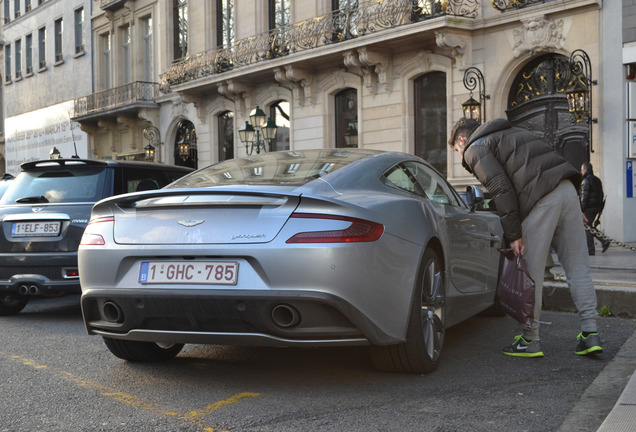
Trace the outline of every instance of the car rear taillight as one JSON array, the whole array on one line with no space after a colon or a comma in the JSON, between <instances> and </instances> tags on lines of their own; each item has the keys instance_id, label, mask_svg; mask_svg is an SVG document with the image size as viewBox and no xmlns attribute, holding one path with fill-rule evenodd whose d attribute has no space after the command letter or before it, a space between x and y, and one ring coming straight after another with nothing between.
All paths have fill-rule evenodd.
<instances>
[{"instance_id":1,"label":"car rear taillight","mask_svg":"<svg viewBox=\"0 0 636 432\"><path fill-rule=\"evenodd\" d=\"M80 245L105 245L105 241L101 234L91 232L90 226L98 223L109 222L113 222L116 220L112 215L107 217L102 217L89 220L87 227L82 236L80 243Z\"/></svg>"},{"instance_id":2,"label":"car rear taillight","mask_svg":"<svg viewBox=\"0 0 636 432\"><path fill-rule=\"evenodd\" d=\"M382 235L384 231L383 225L373 222L356 218L323 214L295 213L289 217L293 218L324 219L344 221L352 223L349 227L342 229L334 230L310 231L297 233L286 241L286 243L330 243L353 242L370 242L378 240Z\"/></svg>"}]
</instances>

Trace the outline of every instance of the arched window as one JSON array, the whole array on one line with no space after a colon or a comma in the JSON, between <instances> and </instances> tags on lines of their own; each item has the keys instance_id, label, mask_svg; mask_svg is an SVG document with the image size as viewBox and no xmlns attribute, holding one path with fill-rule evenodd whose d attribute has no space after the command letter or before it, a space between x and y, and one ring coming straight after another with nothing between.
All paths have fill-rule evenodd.
<instances>
[{"instance_id":1,"label":"arched window","mask_svg":"<svg viewBox=\"0 0 636 432\"><path fill-rule=\"evenodd\" d=\"M196 169L198 164L197 137L195 128L192 122L183 119L178 125L175 140L174 151L175 165L191 167Z\"/></svg>"},{"instance_id":2,"label":"arched window","mask_svg":"<svg viewBox=\"0 0 636 432\"><path fill-rule=\"evenodd\" d=\"M336 147L340 148L351 147L358 147L358 129L357 90L349 88L338 93L335 97L335 110L336 116L335 120L336 132Z\"/></svg>"},{"instance_id":3,"label":"arched window","mask_svg":"<svg viewBox=\"0 0 636 432\"><path fill-rule=\"evenodd\" d=\"M174 52L174 59L181 59L187 55L188 43L188 9L187 0L173 0L173 18Z\"/></svg>"},{"instance_id":4,"label":"arched window","mask_svg":"<svg viewBox=\"0 0 636 432\"><path fill-rule=\"evenodd\" d=\"M414 80L415 110L415 154L432 164L437 170L445 176L447 175L447 147L446 139L447 129L446 72L430 72Z\"/></svg>"},{"instance_id":5,"label":"arched window","mask_svg":"<svg viewBox=\"0 0 636 432\"><path fill-rule=\"evenodd\" d=\"M234 113L230 111L226 111L218 116L218 147L219 155L218 160L222 161L234 158Z\"/></svg>"},{"instance_id":6,"label":"arched window","mask_svg":"<svg viewBox=\"0 0 636 432\"><path fill-rule=\"evenodd\" d=\"M289 150L290 146L290 107L289 102L282 100L284 101L279 101L271 106L269 118L270 118L277 124L277 132L275 141L271 144L271 151Z\"/></svg>"}]
</instances>

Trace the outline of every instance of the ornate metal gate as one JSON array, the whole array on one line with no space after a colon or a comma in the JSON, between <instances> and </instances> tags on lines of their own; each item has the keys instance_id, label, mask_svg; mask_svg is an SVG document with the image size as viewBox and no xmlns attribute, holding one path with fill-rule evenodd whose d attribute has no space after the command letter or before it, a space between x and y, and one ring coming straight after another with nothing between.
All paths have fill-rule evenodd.
<instances>
[{"instance_id":1,"label":"ornate metal gate","mask_svg":"<svg viewBox=\"0 0 636 432\"><path fill-rule=\"evenodd\" d=\"M588 129L587 125L574 122L569 112L565 92L575 81L576 77L569 68L569 58L558 54L548 54L537 58L527 64L517 76L509 93L507 114L509 121L518 126L535 131L540 135L579 170L582 163L590 160Z\"/></svg>"}]
</instances>

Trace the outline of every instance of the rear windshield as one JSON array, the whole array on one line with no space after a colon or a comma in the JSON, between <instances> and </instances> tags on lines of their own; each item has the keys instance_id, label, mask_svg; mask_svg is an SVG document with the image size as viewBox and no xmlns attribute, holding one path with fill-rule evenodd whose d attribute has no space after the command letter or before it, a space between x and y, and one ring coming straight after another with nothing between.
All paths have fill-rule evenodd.
<instances>
[{"instance_id":1,"label":"rear windshield","mask_svg":"<svg viewBox=\"0 0 636 432\"><path fill-rule=\"evenodd\" d=\"M370 154L365 152L352 152L344 150L315 150L268 153L261 155L229 160L204 168L173 183L169 188L203 187L228 184L277 184L302 185L317 178L331 173Z\"/></svg>"},{"instance_id":2,"label":"rear windshield","mask_svg":"<svg viewBox=\"0 0 636 432\"><path fill-rule=\"evenodd\" d=\"M21 172L14 181L12 186L1 199L0 204L29 203L62 203L85 202L95 202L103 198L106 174L107 170L103 167L72 169L66 167L62 169L42 169Z\"/></svg>"}]
</instances>

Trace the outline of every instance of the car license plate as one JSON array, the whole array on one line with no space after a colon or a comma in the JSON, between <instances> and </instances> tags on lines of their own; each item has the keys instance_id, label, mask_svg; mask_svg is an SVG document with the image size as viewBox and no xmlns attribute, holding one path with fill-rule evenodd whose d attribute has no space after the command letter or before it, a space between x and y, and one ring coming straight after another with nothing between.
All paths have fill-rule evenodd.
<instances>
[{"instance_id":1,"label":"car license plate","mask_svg":"<svg viewBox=\"0 0 636 432\"><path fill-rule=\"evenodd\" d=\"M150 261L141 263L139 278L139 283L143 284L156 283L156 284L169 283L204 284L221 285L236 285L238 277L238 262L216 261Z\"/></svg>"},{"instance_id":2,"label":"car license plate","mask_svg":"<svg viewBox=\"0 0 636 432\"><path fill-rule=\"evenodd\" d=\"M12 224L11 233L12 238L13 237L49 236L58 236L61 228L61 221L40 221L34 222L16 222Z\"/></svg>"}]
</instances>

